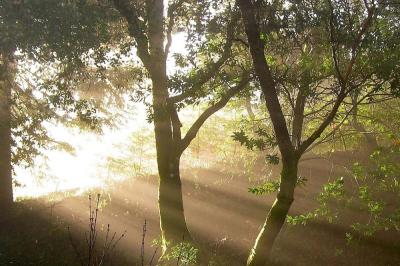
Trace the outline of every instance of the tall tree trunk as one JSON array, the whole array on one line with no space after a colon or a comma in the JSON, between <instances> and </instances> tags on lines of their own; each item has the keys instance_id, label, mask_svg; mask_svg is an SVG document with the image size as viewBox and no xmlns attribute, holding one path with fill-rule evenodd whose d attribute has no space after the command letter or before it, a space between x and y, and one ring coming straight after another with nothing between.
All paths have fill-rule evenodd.
<instances>
[{"instance_id":1,"label":"tall tree trunk","mask_svg":"<svg viewBox=\"0 0 400 266\"><path fill-rule=\"evenodd\" d=\"M182 197L182 190L179 169L179 164L180 154L177 156L173 135L172 122L168 102L169 95L168 91L166 67L166 57L164 45L164 6L162 0L154 0L146 3L147 14L149 18L148 30L150 61L142 60L147 64L152 81L154 121L158 167L159 175L159 202L160 224L163 241L163 248L165 252L167 242L173 244L179 243L183 235L189 241L190 235L186 223L184 213Z\"/></svg>"},{"instance_id":2,"label":"tall tree trunk","mask_svg":"<svg viewBox=\"0 0 400 266\"><path fill-rule=\"evenodd\" d=\"M182 197L182 189L179 170L180 156L176 154L172 134L171 117L167 105L168 94L166 80L166 75L159 75L158 78L153 75L153 95L155 136L156 140L157 160L159 176L159 202L160 224L162 232L162 237L164 241L177 243L182 240L183 235L188 242L191 238L186 223L184 213ZM165 67L162 71L165 73Z\"/></svg>"},{"instance_id":3,"label":"tall tree trunk","mask_svg":"<svg viewBox=\"0 0 400 266\"><path fill-rule=\"evenodd\" d=\"M159 0L143 1L146 12L147 20L146 24L140 19L136 8L132 1L126 0L113 0L115 6L120 13L127 20L129 33L135 40L137 44L137 53L150 75L152 82L153 110L154 126L156 145L157 161L159 177L159 210L164 252L166 242L180 242L184 234L186 241L191 239L186 224L183 209L181 181L179 171L179 161L181 152L176 152L178 149L173 137L172 119L168 101L169 97L167 81L166 65L167 57L164 45L164 0Z\"/></svg>"},{"instance_id":4,"label":"tall tree trunk","mask_svg":"<svg viewBox=\"0 0 400 266\"><path fill-rule=\"evenodd\" d=\"M171 114L169 110L168 99L169 97L167 84L166 63L163 50L163 38L155 33L152 36L153 40L152 55L153 59L151 65L150 73L152 81L154 120L154 126L156 142L157 158L159 177L159 203L160 223L165 252L165 243L178 244L182 239L183 235L188 242L191 238L185 220L182 196L182 190L179 167L180 157L173 139L173 131L172 127ZM156 47L157 42L160 46Z\"/></svg>"},{"instance_id":5,"label":"tall tree trunk","mask_svg":"<svg viewBox=\"0 0 400 266\"><path fill-rule=\"evenodd\" d=\"M186 242L192 242L192 239L186 224L182 196L182 185L181 183L179 166L180 160L179 155L170 162L170 170L167 176L160 176L159 193L159 206L161 226L162 234L164 239L172 244L176 244L183 240Z\"/></svg>"},{"instance_id":6,"label":"tall tree trunk","mask_svg":"<svg viewBox=\"0 0 400 266\"><path fill-rule=\"evenodd\" d=\"M271 209L270 209L264 224L258 236L249 256L247 263L248 266L262 266L267 265L274 242L280 231L284 223L290 208L294 199L294 192L297 180L298 162L298 158L291 157L282 161L281 180L280 189L276 199Z\"/></svg>"},{"instance_id":7,"label":"tall tree trunk","mask_svg":"<svg viewBox=\"0 0 400 266\"><path fill-rule=\"evenodd\" d=\"M258 236L254 246L248 258L247 265L258 266L262 266L267 263L273 244L283 225L291 205L293 201L294 191L296 185L299 154L295 149L292 144L283 112L279 100L275 82L265 57L264 48L264 43L260 37L259 26L255 15L256 11L251 0L239 0L238 3L241 11L254 68L259 80L266 104L273 126L278 145L282 158L282 166L280 188L276 199L268 214L264 224Z\"/></svg>"},{"instance_id":8,"label":"tall tree trunk","mask_svg":"<svg viewBox=\"0 0 400 266\"><path fill-rule=\"evenodd\" d=\"M12 85L10 81L12 77L10 74L12 71L14 61L10 58L0 54L2 62L0 73L0 214L2 214L9 211L12 205L13 199L12 177L11 154L11 87Z\"/></svg>"}]
</instances>

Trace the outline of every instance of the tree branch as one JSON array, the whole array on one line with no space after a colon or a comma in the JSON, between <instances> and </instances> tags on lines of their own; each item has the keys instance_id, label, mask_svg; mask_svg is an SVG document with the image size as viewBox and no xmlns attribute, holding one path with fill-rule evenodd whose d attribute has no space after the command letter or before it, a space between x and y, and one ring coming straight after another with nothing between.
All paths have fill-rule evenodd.
<instances>
[{"instance_id":1,"label":"tree branch","mask_svg":"<svg viewBox=\"0 0 400 266\"><path fill-rule=\"evenodd\" d=\"M167 42L165 46L165 57L168 57L169 51L172 44L172 32L175 22L176 10L186 1L184 0L180 0L171 4L168 9L167 15L169 19L167 27L167 32L166 34L167 38Z\"/></svg>"},{"instance_id":2,"label":"tree branch","mask_svg":"<svg viewBox=\"0 0 400 266\"><path fill-rule=\"evenodd\" d=\"M376 89L373 89L365 95L359 100L355 103L353 104L349 111L347 111L343 118L334 129L330 132L322 139L314 144L312 143L311 143L308 148L307 146L305 151L309 151L310 150L314 147L322 143L340 129L341 125L343 125L346 120L356 106L358 106L363 101L371 95L372 95L375 90ZM313 144L312 147L311 144Z\"/></svg>"},{"instance_id":3,"label":"tree branch","mask_svg":"<svg viewBox=\"0 0 400 266\"><path fill-rule=\"evenodd\" d=\"M118 11L126 20L128 24L128 29L130 36L134 38L137 44L137 48L138 54L143 63L147 69L150 69L150 65L151 65L150 61L149 47L149 43L147 35L145 33L145 27L139 17L134 7L126 0L113 0L114 6Z\"/></svg>"},{"instance_id":4,"label":"tree branch","mask_svg":"<svg viewBox=\"0 0 400 266\"><path fill-rule=\"evenodd\" d=\"M329 29L330 39L332 52L332 56L334 64L334 65L337 75L339 81L340 87L344 87L345 86L343 77L339 67L339 64L337 56L337 45L336 40L334 36L334 13L332 3L330 0L328 0L329 5L330 9Z\"/></svg>"},{"instance_id":5,"label":"tree branch","mask_svg":"<svg viewBox=\"0 0 400 266\"><path fill-rule=\"evenodd\" d=\"M340 90L337 98L331 111L328 115L316 130L310 135L308 139L303 142L300 146L298 150L302 154L323 132L327 126L331 123L335 116L341 104L345 98L349 91L346 91L346 87L349 78L351 74L357 57L357 51L361 44L364 35L371 23L374 14L376 9L374 8L368 9L368 13L367 17L362 24L361 28L354 41L352 45L351 52L351 58L344 76L341 75L337 65L336 67L336 54L333 52L332 56L335 63L335 67L337 68L339 81L340 85ZM331 18L330 23L331 27L333 26L332 22L334 18ZM331 14L333 14L333 10L331 5ZM329 1L330 5L332 3Z\"/></svg>"},{"instance_id":6,"label":"tree branch","mask_svg":"<svg viewBox=\"0 0 400 266\"><path fill-rule=\"evenodd\" d=\"M362 24L361 28L357 35L355 40L351 48L351 59L346 72L344 76L344 82L347 82L350 75L354 66L357 56L357 51L368 28L371 25L373 17L375 13L376 9L374 6L373 8L369 8L367 9L368 13L367 17Z\"/></svg>"},{"instance_id":7,"label":"tree branch","mask_svg":"<svg viewBox=\"0 0 400 266\"><path fill-rule=\"evenodd\" d=\"M197 77L194 78L196 81L192 86L182 93L178 95L169 98L169 103L177 103L184 100L190 96L195 94L201 87L211 79L217 75L218 71L229 58L231 55L231 49L234 39L235 27L239 19L239 12L234 12L230 21L227 26L226 37L226 41L224 45L223 51L221 56L216 62L212 63L203 69L198 72Z\"/></svg>"},{"instance_id":8,"label":"tree branch","mask_svg":"<svg viewBox=\"0 0 400 266\"><path fill-rule=\"evenodd\" d=\"M292 156L294 151L290 138L286 123L278 97L275 82L265 57L264 48L264 42L261 40L259 26L255 18L255 8L250 0L238 0L238 2L241 12L249 45L254 67L262 89L266 103L267 108L270 115L280 151L283 156Z\"/></svg>"},{"instance_id":9,"label":"tree branch","mask_svg":"<svg viewBox=\"0 0 400 266\"><path fill-rule=\"evenodd\" d=\"M296 148L300 145L301 141L303 124L304 120L304 113L306 98L307 98L305 94L302 90L299 90L296 100L294 111L293 119L292 132L292 145Z\"/></svg>"},{"instance_id":10,"label":"tree branch","mask_svg":"<svg viewBox=\"0 0 400 266\"><path fill-rule=\"evenodd\" d=\"M196 136L200 128L209 117L216 112L224 107L228 102L231 98L243 89L244 89L250 80L250 74L246 70L243 74L240 82L236 86L231 88L222 96L220 100L206 109L197 119L190 128L182 140L180 147L180 151L182 152L188 147L191 142Z\"/></svg>"},{"instance_id":11,"label":"tree branch","mask_svg":"<svg viewBox=\"0 0 400 266\"><path fill-rule=\"evenodd\" d=\"M171 120L173 131L173 139L175 143L180 143L181 139L181 130L182 124L180 121L178 113L175 106L174 105L170 105L170 110Z\"/></svg>"}]
</instances>

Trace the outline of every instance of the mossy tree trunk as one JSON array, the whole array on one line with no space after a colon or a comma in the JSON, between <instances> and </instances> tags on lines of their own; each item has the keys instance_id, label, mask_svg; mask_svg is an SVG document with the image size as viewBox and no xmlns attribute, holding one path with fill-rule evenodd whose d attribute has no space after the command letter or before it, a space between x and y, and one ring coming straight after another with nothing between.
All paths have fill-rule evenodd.
<instances>
[{"instance_id":1,"label":"mossy tree trunk","mask_svg":"<svg viewBox=\"0 0 400 266\"><path fill-rule=\"evenodd\" d=\"M279 191L276 199L268 213L265 221L259 233L254 246L251 251L246 265L257 266L265 265L268 261L274 243L285 221L290 208L294 199L294 193L297 180L298 162L298 158L294 158L283 159L281 174L281 182Z\"/></svg>"}]
</instances>

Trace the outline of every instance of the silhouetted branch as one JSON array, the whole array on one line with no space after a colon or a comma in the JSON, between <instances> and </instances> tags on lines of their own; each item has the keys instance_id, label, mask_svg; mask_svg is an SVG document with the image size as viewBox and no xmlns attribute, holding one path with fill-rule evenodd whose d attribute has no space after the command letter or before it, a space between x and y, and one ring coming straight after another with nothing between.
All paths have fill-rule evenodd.
<instances>
[{"instance_id":1,"label":"silhouetted branch","mask_svg":"<svg viewBox=\"0 0 400 266\"><path fill-rule=\"evenodd\" d=\"M169 103L177 103L184 100L189 97L193 95L198 91L199 91L201 87L216 75L218 71L222 66L229 58L231 54L231 48L233 43L236 26L240 17L238 12L235 11L232 15L232 17L227 26L226 37L225 36L226 41L224 45L222 54L218 60L208 65L203 69L198 71L197 77L193 77L195 81L193 85L182 93L176 96L172 96L168 99Z\"/></svg>"},{"instance_id":2,"label":"silhouetted branch","mask_svg":"<svg viewBox=\"0 0 400 266\"><path fill-rule=\"evenodd\" d=\"M244 72L240 81L236 86L231 88L222 96L220 100L206 109L197 119L190 128L183 139L182 139L180 147L180 151L182 152L188 147L191 142L196 136L200 128L207 119L213 114L224 107L233 96L246 87L246 86L250 80L250 76L249 72Z\"/></svg>"}]
</instances>

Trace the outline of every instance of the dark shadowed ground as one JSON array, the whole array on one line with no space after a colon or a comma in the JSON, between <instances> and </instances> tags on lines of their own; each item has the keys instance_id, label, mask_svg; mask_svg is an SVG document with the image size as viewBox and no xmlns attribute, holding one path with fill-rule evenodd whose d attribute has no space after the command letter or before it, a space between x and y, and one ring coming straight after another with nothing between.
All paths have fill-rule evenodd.
<instances>
[{"instance_id":1,"label":"dark shadowed ground","mask_svg":"<svg viewBox=\"0 0 400 266\"><path fill-rule=\"evenodd\" d=\"M244 265L249 251L257 235L259 229L273 201L273 196L257 196L248 192L248 187L252 185L246 178L238 175L233 171L221 170L215 167L211 169L186 169L182 172L184 192L184 199L187 221L193 236L207 247L209 255L217 265ZM363 219L357 209L345 210L346 216L341 221L331 223L320 221L311 222L305 226L285 226L276 243L273 255L275 265L400 265L400 234L392 232L379 233L374 238L362 239L357 243L347 244L345 236L349 229L348 223L355 219ZM147 176L125 181L114 185L109 192L101 192L105 205L99 215L99 230L104 230L109 223L113 232L122 233L127 230L125 237L118 243L112 257L113 265L135 265L140 259L143 223L146 218L147 228L145 239L145 261L149 261L155 250L151 245L152 240L159 236L157 201L157 180L155 176ZM22 224L4 225L0 232L9 237L21 238L30 250L22 253L0 250L0 262L14 261L5 265L24 265L24 260L29 260L29 252L34 253L44 249L42 262L48 265L56 265L60 256L73 256L74 252L71 247L66 227L70 226L74 241L84 247L84 231L87 227L88 201L85 196L69 197L50 205L33 204L32 211L41 219L41 223L24 220ZM291 214L300 214L314 209L317 205L316 198L320 192L323 184L336 177L345 175L345 167L349 165L353 159L352 153L338 153L327 159L316 158L310 155L301 163L300 175L308 178L307 185L297 188L294 204L291 209ZM50 234L47 230L56 230L50 239L37 239L40 234ZM65 260L65 265L74 265L77 261L70 258ZM40 258L27 265L39 265ZM351 187L351 178L347 178L345 185ZM34 230L47 233L28 233Z\"/></svg>"}]
</instances>

